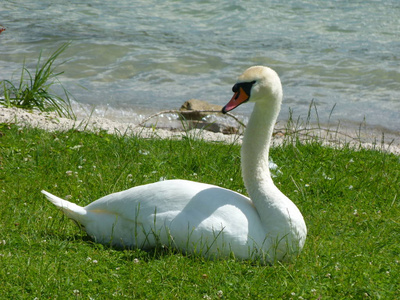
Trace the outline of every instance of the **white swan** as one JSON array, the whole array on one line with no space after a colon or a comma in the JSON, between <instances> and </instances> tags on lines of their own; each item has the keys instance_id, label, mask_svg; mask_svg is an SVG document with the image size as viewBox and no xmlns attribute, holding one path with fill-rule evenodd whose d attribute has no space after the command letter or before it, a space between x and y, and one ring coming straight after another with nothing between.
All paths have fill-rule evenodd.
<instances>
[{"instance_id":1,"label":"white swan","mask_svg":"<svg viewBox=\"0 0 400 300\"><path fill-rule=\"evenodd\" d=\"M280 80L276 72L267 67L257 66L248 69L242 74L233 88L234 95L230 101L223 109L224 114L246 101L256 102L245 132L241 153L243 178L250 198L218 186L183 180L170 180L139 186L103 197L83 208L42 190L46 197L69 217L79 223L94 240L100 243L126 247L131 246L146 248L154 247L159 243L173 246L185 252L196 253L209 257L229 257L232 253L236 258L245 259L255 258L271 263L277 260L286 260L299 253L305 243L307 231L302 214L292 201L287 198L273 183L268 166L269 147L275 122L279 113L282 99L282 89Z\"/></svg>"}]
</instances>

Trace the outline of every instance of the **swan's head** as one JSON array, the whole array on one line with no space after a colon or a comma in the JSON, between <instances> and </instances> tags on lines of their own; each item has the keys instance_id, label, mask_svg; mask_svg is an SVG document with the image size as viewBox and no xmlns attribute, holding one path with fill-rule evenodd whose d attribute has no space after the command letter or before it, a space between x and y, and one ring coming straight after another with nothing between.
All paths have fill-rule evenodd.
<instances>
[{"instance_id":1,"label":"swan's head","mask_svg":"<svg viewBox=\"0 0 400 300\"><path fill-rule=\"evenodd\" d=\"M241 104L248 101L260 103L264 103L270 105L280 105L283 93L282 90L282 86L278 74L270 68L262 66L254 66L247 69L243 74L239 76L237 83L233 86L232 90L234 94L232 98L226 106L222 110L223 114L232 110Z\"/></svg>"}]
</instances>

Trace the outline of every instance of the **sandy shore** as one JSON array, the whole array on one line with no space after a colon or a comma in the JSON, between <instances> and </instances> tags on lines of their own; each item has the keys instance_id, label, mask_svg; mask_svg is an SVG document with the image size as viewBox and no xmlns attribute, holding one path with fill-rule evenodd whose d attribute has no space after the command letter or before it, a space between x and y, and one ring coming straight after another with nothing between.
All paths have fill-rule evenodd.
<instances>
[{"instance_id":1,"label":"sandy shore","mask_svg":"<svg viewBox=\"0 0 400 300\"><path fill-rule=\"evenodd\" d=\"M207 141L231 143L241 143L242 136L235 134L228 135L220 133L216 133L205 130L193 129L187 132L173 131L162 129L144 128L132 123L120 123L108 119L97 117L82 119L76 121L69 119L59 117L53 113L31 112L15 108L0 108L0 123L9 123L40 128L49 131L63 131L71 129L82 131L86 131L97 132L101 130L113 134L122 134L139 136L145 138L169 138L180 139L185 136L189 135L194 138L199 138ZM333 147L339 147L345 144L349 144L355 147L361 147L385 151L400 155L400 140L399 135L393 134L385 134L385 141L382 142L382 133L377 130L363 130L363 131L346 128L335 129L330 129L318 127L317 129L307 129L302 131L300 127L299 136L306 141L313 137L317 137L321 139L325 145ZM287 134L283 125L277 124L275 129L274 144L281 144Z\"/></svg>"},{"instance_id":2,"label":"sandy shore","mask_svg":"<svg viewBox=\"0 0 400 300\"><path fill-rule=\"evenodd\" d=\"M213 141L231 143L238 139L238 135L227 135L220 133L214 133L209 131L196 129L190 130L188 133L163 129L157 129L142 127L132 123L121 123L104 118L98 117L93 117L81 119L75 121L70 119L58 117L55 113L31 112L16 108L0 108L0 123L13 123L23 126L30 126L35 127L49 131L64 131L72 129L80 131L89 131L93 132L104 131L111 134L122 134L139 136L145 138L172 138L179 139L190 134L191 136L201 138L207 141Z\"/></svg>"}]
</instances>

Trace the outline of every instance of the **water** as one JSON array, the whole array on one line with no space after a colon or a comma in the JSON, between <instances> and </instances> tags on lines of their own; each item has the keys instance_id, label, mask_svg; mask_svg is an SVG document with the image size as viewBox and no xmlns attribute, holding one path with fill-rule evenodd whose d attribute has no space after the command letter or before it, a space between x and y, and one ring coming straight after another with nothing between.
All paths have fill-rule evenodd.
<instances>
[{"instance_id":1,"label":"water","mask_svg":"<svg viewBox=\"0 0 400 300\"><path fill-rule=\"evenodd\" d=\"M385 131L400 132L400 2L396 0L338 1L315 0L311 1L230 1L153 1L105 0L99 1L5 0L0 7L0 24L7 28L0 36L0 80L13 78L17 82L24 58L28 67L33 69L41 49L45 58L65 42L73 42L59 61L67 61L58 69L65 72L59 78L66 89L71 92L81 108L96 106L96 112L118 120L136 122L142 115L162 110L179 108L182 103L192 97L223 105L230 99L232 86L237 76L249 66L258 64L271 66L281 75L285 97L280 119L287 119L290 108L295 116L306 117L312 99L316 103L320 122L338 122L357 125L365 120L367 124ZM242 106L234 112L248 115L252 106Z\"/></svg>"}]
</instances>

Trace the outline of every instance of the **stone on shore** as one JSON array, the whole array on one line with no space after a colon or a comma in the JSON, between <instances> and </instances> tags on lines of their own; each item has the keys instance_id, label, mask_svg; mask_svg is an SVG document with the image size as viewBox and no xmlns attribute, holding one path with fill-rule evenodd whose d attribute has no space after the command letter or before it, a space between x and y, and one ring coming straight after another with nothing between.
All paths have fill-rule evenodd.
<instances>
[{"instance_id":1,"label":"stone on shore","mask_svg":"<svg viewBox=\"0 0 400 300\"><path fill-rule=\"evenodd\" d=\"M194 99L190 99L184 103L181 107L179 111L181 116L188 124L187 124L190 129L194 128L207 130L213 132L218 132L226 134L233 134L238 133L239 128L218 123L212 122L207 121L207 117L211 114L216 113L221 113L223 106L209 103L209 102L202 100Z\"/></svg>"},{"instance_id":2,"label":"stone on shore","mask_svg":"<svg viewBox=\"0 0 400 300\"><path fill-rule=\"evenodd\" d=\"M219 105L211 104L209 102L202 100L195 99L191 99L187 101L181 106L180 111L181 115L187 120L196 120L200 121L202 120L210 114L210 111L221 112L223 107Z\"/></svg>"}]
</instances>

